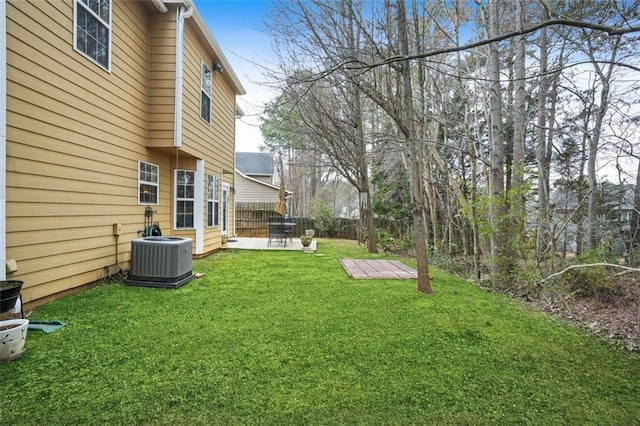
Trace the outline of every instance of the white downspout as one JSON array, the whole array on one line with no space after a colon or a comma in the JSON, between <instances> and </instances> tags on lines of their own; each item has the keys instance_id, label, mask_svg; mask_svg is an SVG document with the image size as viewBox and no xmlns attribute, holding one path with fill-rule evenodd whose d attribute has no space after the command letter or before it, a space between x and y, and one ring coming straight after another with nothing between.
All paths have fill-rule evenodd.
<instances>
[{"instance_id":1,"label":"white downspout","mask_svg":"<svg viewBox=\"0 0 640 426\"><path fill-rule=\"evenodd\" d=\"M183 88L184 36L184 20L190 18L194 12L194 8L190 0L186 0L184 6L178 7L177 12L176 30L175 91L174 118L174 147L179 149L182 145L182 110ZM195 244L196 244L195 253L201 255L204 251L204 168L205 170L204 160L197 160L196 162L194 210Z\"/></svg>"},{"instance_id":2,"label":"white downspout","mask_svg":"<svg viewBox=\"0 0 640 426\"><path fill-rule=\"evenodd\" d=\"M6 80L7 76L6 69L6 50L7 46L6 21L6 1L0 0L0 280L6 280L6 100L7 96L6 85Z\"/></svg>"},{"instance_id":3,"label":"white downspout","mask_svg":"<svg viewBox=\"0 0 640 426\"><path fill-rule=\"evenodd\" d=\"M183 76L184 37L184 20L192 16L194 9L190 2L187 2L185 6L178 7L177 11L176 32L176 53L175 86L174 124L174 147L179 148L182 146L182 120Z\"/></svg>"}]
</instances>

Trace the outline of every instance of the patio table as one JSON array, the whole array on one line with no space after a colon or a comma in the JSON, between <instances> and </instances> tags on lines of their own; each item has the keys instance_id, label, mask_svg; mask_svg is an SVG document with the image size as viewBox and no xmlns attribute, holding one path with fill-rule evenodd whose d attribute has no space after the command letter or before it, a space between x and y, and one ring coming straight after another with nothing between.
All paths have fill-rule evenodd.
<instances>
[{"instance_id":1,"label":"patio table","mask_svg":"<svg viewBox=\"0 0 640 426\"><path fill-rule=\"evenodd\" d=\"M287 237L292 243L292 234L293 228L296 224L295 222L285 221L282 219L275 220L271 220L267 222L268 230L268 246L270 246L272 239L276 240L278 243L283 241L285 248L287 243Z\"/></svg>"}]
</instances>

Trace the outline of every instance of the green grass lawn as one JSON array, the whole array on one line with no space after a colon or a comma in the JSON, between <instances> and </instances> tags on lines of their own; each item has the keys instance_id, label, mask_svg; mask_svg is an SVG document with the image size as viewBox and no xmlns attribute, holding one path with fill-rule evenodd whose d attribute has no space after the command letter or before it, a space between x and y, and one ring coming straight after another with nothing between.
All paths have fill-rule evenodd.
<instances>
[{"instance_id":1,"label":"green grass lawn","mask_svg":"<svg viewBox=\"0 0 640 426\"><path fill-rule=\"evenodd\" d=\"M432 270L434 295L419 294L413 280L350 280L337 259L341 257L373 257L352 242L320 240L317 253L261 251L227 251L194 262L194 271L207 274L177 290L130 287L118 283L103 285L40 307L29 318L67 322L68 326L52 334L29 331L26 352L20 359L0 365L0 425L163 424L167 425L254 424L280 425L293 424L386 424L397 425L420 424L640 424L640 356L607 344L574 327L531 310L499 294L487 293L460 279Z\"/></svg>"}]
</instances>

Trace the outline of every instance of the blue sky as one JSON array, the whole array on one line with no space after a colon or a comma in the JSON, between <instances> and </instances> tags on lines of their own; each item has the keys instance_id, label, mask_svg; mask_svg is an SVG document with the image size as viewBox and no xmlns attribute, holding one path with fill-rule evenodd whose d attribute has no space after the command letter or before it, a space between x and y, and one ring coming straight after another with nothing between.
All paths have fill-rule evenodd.
<instances>
[{"instance_id":1,"label":"blue sky","mask_svg":"<svg viewBox=\"0 0 640 426\"><path fill-rule=\"evenodd\" d=\"M258 126L260 122L258 117L265 102L274 96L273 92L265 88L260 82L264 80L259 64L267 65L272 62L271 43L264 31L268 0L194 0L194 4L207 24L248 94L238 98L238 103L245 113L245 117L237 122L236 151L258 151L258 147L262 140Z\"/></svg>"},{"instance_id":2,"label":"blue sky","mask_svg":"<svg viewBox=\"0 0 640 426\"><path fill-rule=\"evenodd\" d=\"M265 24L272 0L193 0L195 5L221 47L227 59L248 93L238 98L238 103L245 113L244 117L236 122L236 150L256 152L262 142L262 137L259 129L261 112L264 104L275 97L276 93L261 84L264 79L259 64L268 67L275 62L270 39L265 33ZM610 176L615 176L615 170Z\"/></svg>"}]
</instances>

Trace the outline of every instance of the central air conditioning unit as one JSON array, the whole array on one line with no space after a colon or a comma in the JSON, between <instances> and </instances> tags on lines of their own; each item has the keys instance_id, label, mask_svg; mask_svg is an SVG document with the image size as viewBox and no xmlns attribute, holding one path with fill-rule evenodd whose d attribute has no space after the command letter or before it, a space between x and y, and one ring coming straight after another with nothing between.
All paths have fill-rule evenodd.
<instances>
[{"instance_id":1,"label":"central air conditioning unit","mask_svg":"<svg viewBox=\"0 0 640 426\"><path fill-rule=\"evenodd\" d=\"M126 283L133 286L157 287L166 288L178 288L194 278L192 271L192 239L188 238L157 236L153 236L131 240L131 266Z\"/></svg>"}]
</instances>

